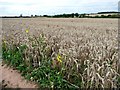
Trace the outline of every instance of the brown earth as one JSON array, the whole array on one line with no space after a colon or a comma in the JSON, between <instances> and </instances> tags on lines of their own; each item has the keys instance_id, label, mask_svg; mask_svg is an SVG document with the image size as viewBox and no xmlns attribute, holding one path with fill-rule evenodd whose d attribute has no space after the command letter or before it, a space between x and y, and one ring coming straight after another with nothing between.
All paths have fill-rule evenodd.
<instances>
[{"instance_id":1,"label":"brown earth","mask_svg":"<svg viewBox=\"0 0 120 90\"><path fill-rule=\"evenodd\" d=\"M1 76L2 75L1 79L2 77L2 85L3 87L12 88L37 88L37 85L35 83L25 80L24 77L22 77L20 73L16 70L14 70L11 68L5 65L0 64L0 71L2 72Z\"/></svg>"}]
</instances>

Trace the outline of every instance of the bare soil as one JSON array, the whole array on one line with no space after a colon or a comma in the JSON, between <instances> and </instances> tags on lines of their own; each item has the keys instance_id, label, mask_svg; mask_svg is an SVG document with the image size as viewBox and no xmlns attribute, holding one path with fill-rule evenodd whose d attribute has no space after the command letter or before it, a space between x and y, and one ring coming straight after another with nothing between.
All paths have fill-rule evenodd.
<instances>
[{"instance_id":1,"label":"bare soil","mask_svg":"<svg viewBox=\"0 0 120 90\"><path fill-rule=\"evenodd\" d=\"M1 63L0 67L0 71L2 71L2 86L8 88L37 88L37 85L35 83L25 80L24 77L22 77L20 73L16 70L12 70L14 69L9 67L5 65L3 65Z\"/></svg>"}]
</instances>

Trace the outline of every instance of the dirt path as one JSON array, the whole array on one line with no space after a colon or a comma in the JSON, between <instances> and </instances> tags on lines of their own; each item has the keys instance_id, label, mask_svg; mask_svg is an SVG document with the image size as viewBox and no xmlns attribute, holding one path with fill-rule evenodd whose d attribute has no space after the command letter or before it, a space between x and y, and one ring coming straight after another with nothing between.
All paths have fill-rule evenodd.
<instances>
[{"instance_id":1,"label":"dirt path","mask_svg":"<svg viewBox=\"0 0 120 90\"><path fill-rule=\"evenodd\" d=\"M35 83L31 82L28 81L24 79L24 76L23 78L17 70L13 70L13 69L6 66L5 64L3 67L1 63L0 65L0 71L2 71L2 83L4 87L15 88L37 88L37 85Z\"/></svg>"}]
</instances>

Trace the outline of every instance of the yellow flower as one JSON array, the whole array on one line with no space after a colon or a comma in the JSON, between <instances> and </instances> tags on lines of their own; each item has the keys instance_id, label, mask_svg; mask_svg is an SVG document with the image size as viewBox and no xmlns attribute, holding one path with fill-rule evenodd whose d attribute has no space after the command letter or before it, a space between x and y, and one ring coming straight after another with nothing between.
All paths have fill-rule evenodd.
<instances>
[{"instance_id":1,"label":"yellow flower","mask_svg":"<svg viewBox=\"0 0 120 90\"><path fill-rule=\"evenodd\" d=\"M28 33L29 31L27 28L25 32Z\"/></svg>"},{"instance_id":2,"label":"yellow flower","mask_svg":"<svg viewBox=\"0 0 120 90\"><path fill-rule=\"evenodd\" d=\"M5 43L6 43L5 39L4 42Z\"/></svg>"},{"instance_id":3,"label":"yellow flower","mask_svg":"<svg viewBox=\"0 0 120 90\"><path fill-rule=\"evenodd\" d=\"M57 55L57 59L61 64L62 62L61 58L63 58L59 55Z\"/></svg>"}]
</instances>

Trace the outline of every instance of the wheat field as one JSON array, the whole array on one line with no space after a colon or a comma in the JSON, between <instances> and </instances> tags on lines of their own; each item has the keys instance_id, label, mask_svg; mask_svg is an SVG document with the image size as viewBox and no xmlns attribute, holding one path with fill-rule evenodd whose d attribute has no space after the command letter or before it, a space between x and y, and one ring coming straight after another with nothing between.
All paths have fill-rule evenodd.
<instances>
[{"instance_id":1,"label":"wheat field","mask_svg":"<svg viewBox=\"0 0 120 90\"><path fill-rule=\"evenodd\" d=\"M41 57L39 53L44 56L44 51L46 54L46 56L50 56L51 60L52 58L52 63L51 67L56 67L60 69L60 70L64 69L63 71L65 79L67 80L73 84L74 83L76 87L79 86L79 83L77 85L73 82L72 81L76 80L71 77L75 76L79 82L80 81L83 83L80 86L83 88L94 88L92 87L99 88L114 88L118 87L118 76L119 78L118 69L118 19L101 19L93 18L95 19L89 18L20 18L18 19L2 19L2 37L3 41L5 40L9 46L13 45L13 43L17 45L20 44L26 44L28 48L27 49L24 53L25 53L24 59L26 62L29 61L29 57L31 54L32 58L32 61L35 67L40 67L41 63ZM38 44L37 43L38 39L40 35L44 37L45 45L45 51L40 48L44 48ZM34 49L32 46L33 44L37 45ZM31 42L30 40L28 39L32 37L34 37ZM61 58L60 60L56 60L56 58Z\"/></svg>"}]
</instances>

